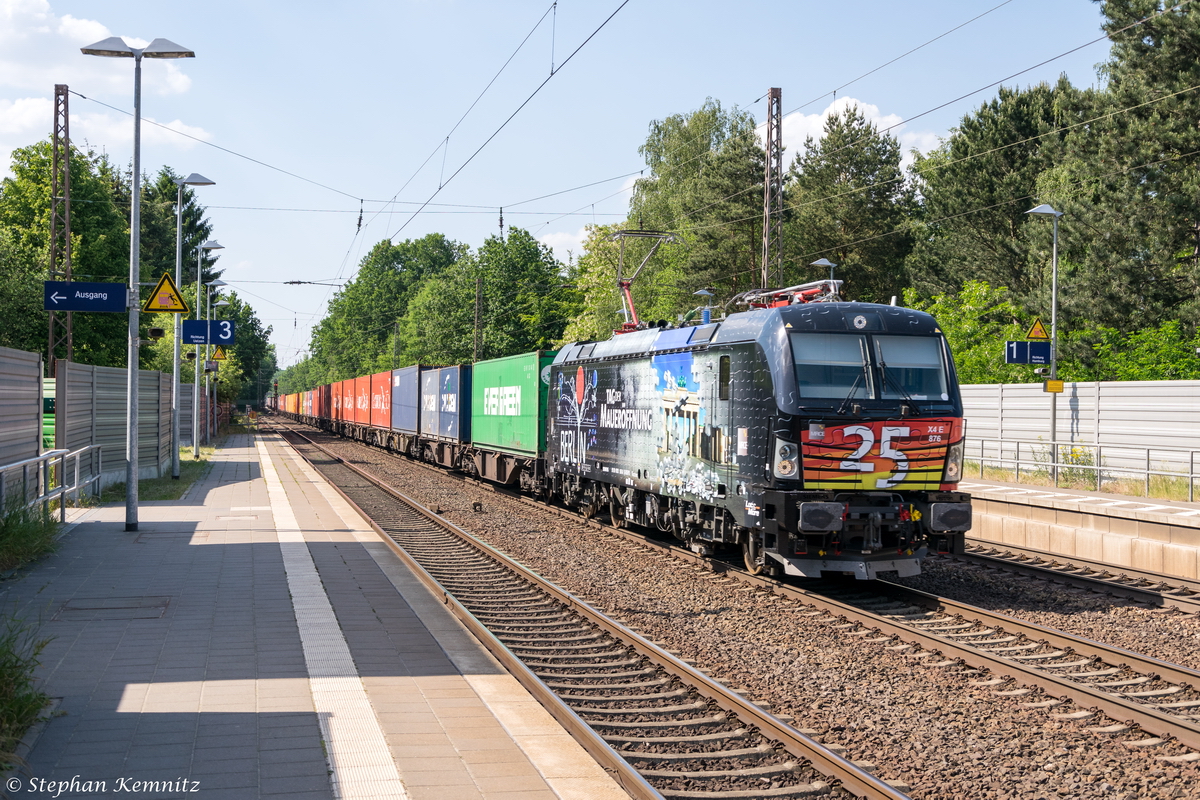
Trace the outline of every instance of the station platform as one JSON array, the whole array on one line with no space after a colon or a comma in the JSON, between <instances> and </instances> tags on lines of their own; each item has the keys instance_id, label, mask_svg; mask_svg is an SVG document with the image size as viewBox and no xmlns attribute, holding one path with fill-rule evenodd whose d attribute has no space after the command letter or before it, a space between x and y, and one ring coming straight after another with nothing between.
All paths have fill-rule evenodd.
<instances>
[{"instance_id":1,"label":"station platform","mask_svg":"<svg viewBox=\"0 0 1200 800\"><path fill-rule=\"evenodd\" d=\"M20 768L7 778L8 796L107 797L124 794L148 798L412 798L416 800L604 800L628 797L418 581L360 517L313 469L273 434L231 436L213 458L213 467L180 501L142 503L138 532L124 531L124 504L89 509L61 537L59 550L1 585L6 612L41 621L38 636L49 640L40 657L40 688L58 701Z\"/></svg>"},{"instance_id":2,"label":"station platform","mask_svg":"<svg viewBox=\"0 0 1200 800\"><path fill-rule=\"evenodd\" d=\"M975 480L967 476L957 485L961 491L971 493L976 521L968 536L989 543L1021 547L1067 558L1080 558L1118 568L1126 568L1196 581L1200 579L1200 503L1150 498L1091 491Z\"/></svg>"}]
</instances>

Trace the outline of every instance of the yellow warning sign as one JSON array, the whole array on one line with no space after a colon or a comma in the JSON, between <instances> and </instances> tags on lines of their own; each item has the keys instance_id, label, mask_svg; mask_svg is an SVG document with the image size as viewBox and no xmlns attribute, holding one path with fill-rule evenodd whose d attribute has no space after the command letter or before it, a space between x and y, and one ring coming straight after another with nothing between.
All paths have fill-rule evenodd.
<instances>
[{"instance_id":1,"label":"yellow warning sign","mask_svg":"<svg viewBox=\"0 0 1200 800\"><path fill-rule=\"evenodd\" d=\"M169 273L164 273L151 295L143 305L142 311L146 313L180 313L189 314L190 310L179 291Z\"/></svg>"},{"instance_id":2,"label":"yellow warning sign","mask_svg":"<svg viewBox=\"0 0 1200 800\"><path fill-rule=\"evenodd\" d=\"M1049 340L1050 336L1047 332L1045 327L1040 319L1036 319L1034 323L1027 333L1026 338L1032 340Z\"/></svg>"},{"instance_id":3,"label":"yellow warning sign","mask_svg":"<svg viewBox=\"0 0 1200 800\"><path fill-rule=\"evenodd\" d=\"M1044 383L1044 392L1051 393L1064 393L1064 381L1060 380L1046 380Z\"/></svg>"},{"instance_id":4,"label":"yellow warning sign","mask_svg":"<svg viewBox=\"0 0 1200 800\"><path fill-rule=\"evenodd\" d=\"M212 356L211 355L211 360L218 361L227 360L226 352L223 346L217 345Z\"/></svg>"}]
</instances>

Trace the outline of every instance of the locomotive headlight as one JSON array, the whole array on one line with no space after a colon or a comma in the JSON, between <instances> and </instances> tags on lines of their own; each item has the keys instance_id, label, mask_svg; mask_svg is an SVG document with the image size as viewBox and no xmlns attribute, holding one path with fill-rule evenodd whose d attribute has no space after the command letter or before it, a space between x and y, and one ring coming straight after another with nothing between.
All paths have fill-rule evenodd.
<instances>
[{"instance_id":1,"label":"locomotive headlight","mask_svg":"<svg viewBox=\"0 0 1200 800\"><path fill-rule=\"evenodd\" d=\"M798 452L797 446L793 443L777 440L773 471L776 478L795 478L799 471L796 459Z\"/></svg>"},{"instance_id":2,"label":"locomotive headlight","mask_svg":"<svg viewBox=\"0 0 1200 800\"><path fill-rule=\"evenodd\" d=\"M965 440L961 440L948 448L943 478L943 482L948 483L956 483L961 479L965 445Z\"/></svg>"}]
</instances>

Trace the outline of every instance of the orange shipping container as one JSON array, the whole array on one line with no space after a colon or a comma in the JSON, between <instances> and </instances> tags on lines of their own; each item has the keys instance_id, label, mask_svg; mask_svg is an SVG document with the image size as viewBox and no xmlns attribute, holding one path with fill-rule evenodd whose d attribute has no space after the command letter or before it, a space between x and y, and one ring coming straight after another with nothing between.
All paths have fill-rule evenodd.
<instances>
[{"instance_id":1,"label":"orange shipping container","mask_svg":"<svg viewBox=\"0 0 1200 800\"><path fill-rule=\"evenodd\" d=\"M354 387L355 409L354 422L363 425L370 425L370 376L361 376L353 380Z\"/></svg>"},{"instance_id":2,"label":"orange shipping container","mask_svg":"<svg viewBox=\"0 0 1200 800\"><path fill-rule=\"evenodd\" d=\"M386 429L390 427L391 417L391 371L374 374L370 376L370 422L372 426Z\"/></svg>"},{"instance_id":3,"label":"orange shipping container","mask_svg":"<svg viewBox=\"0 0 1200 800\"><path fill-rule=\"evenodd\" d=\"M352 422L355 418L354 379L348 379L340 382L340 390L342 394L342 410L340 420Z\"/></svg>"}]
</instances>

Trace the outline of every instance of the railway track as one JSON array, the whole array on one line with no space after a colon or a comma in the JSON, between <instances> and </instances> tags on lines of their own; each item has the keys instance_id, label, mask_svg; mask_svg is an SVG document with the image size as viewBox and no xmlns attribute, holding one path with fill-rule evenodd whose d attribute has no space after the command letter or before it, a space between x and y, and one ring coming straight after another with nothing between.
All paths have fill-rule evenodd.
<instances>
[{"instance_id":1,"label":"railway track","mask_svg":"<svg viewBox=\"0 0 1200 800\"><path fill-rule=\"evenodd\" d=\"M903 791L872 776L869 764L854 764L595 609L588 602L561 590L363 470L346 463L299 432L279 426L284 438L370 519L383 538L478 636L483 643L635 798L676 798L677 800L824 797L904 798Z\"/></svg>"},{"instance_id":2,"label":"railway track","mask_svg":"<svg viewBox=\"0 0 1200 800\"><path fill-rule=\"evenodd\" d=\"M1001 698L1012 698L1031 707L1043 708L1060 719L1085 723L1104 713L1113 724L1088 726L1094 733L1126 737L1127 745L1134 748L1169 747L1173 740L1193 750L1200 750L1200 672L958 602L879 581L877 590L831 582L801 587L746 573L735 564L704 558L671 543L581 517L577 513L512 494L514 499L647 547L677 559L810 606L813 615L830 614L843 621L845 633L899 651L932 667L986 670L992 674L976 683ZM1196 751L1158 757L1177 762L1200 760ZM1073 700L1079 710L1053 711ZM1021 701L1039 689L1046 698ZM502 492L484 483L479 487Z\"/></svg>"},{"instance_id":3,"label":"railway track","mask_svg":"<svg viewBox=\"0 0 1200 800\"><path fill-rule=\"evenodd\" d=\"M974 565L987 569L996 569L1101 593L1124 597L1155 607L1200 614L1200 582L1163 574L1109 565L1072 556L1064 556L1033 549L968 538L966 554L958 555L944 555L937 558Z\"/></svg>"}]
</instances>

